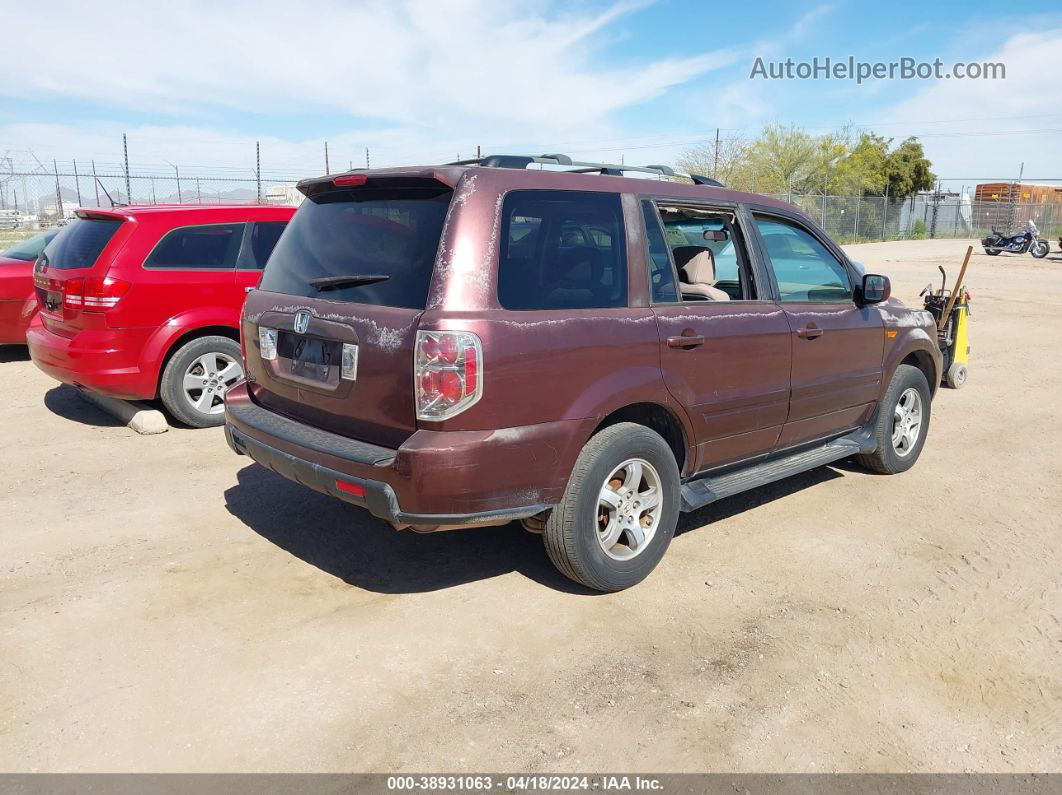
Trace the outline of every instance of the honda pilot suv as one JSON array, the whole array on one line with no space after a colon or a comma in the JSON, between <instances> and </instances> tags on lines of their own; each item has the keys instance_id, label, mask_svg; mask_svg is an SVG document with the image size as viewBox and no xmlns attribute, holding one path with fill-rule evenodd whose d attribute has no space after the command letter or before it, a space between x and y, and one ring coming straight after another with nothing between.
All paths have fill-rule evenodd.
<instances>
[{"instance_id":1,"label":"honda pilot suv","mask_svg":"<svg viewBox=\"0 0 1062 795\"><path fill-rule=\"evenodd\" d=\"M229 445L283 476L362 508L396 526L423 532L520 522L544 538L546 552L562 573L592 589L613 592L641 581L657 565L672 539L680 512L848 456L881 473L900 473L915 464L927 435L933 394L940 380L940 356L931 317L891 299L888 278L859 272L814 222L788 203L726 189L702 176L681 184L665 166L644 169L573 162L562 154L538 157L498 156L442 166L357 171L300 182L305 200L273 252L259 289L249 295L241 318L246 378L229 389L225 409Z\"/></svg>"},{"instance_id":2,"label":"honda pilot suv","mask_svg":"<svg viewBox=\"0 0 1062 795\"><path fill-rule=\"evenodd\" d=\"M245 292L256 285L269 254L295 210L290 207L220 205L158 205L106 209L78 209L76 218L48 243L34 265L34 287L40 315L25 334L31 357L40 369L58 380L120 398L147 399L158 397L177 420L196 428L223 424L223 398L228 387L243 375L238 327Z\"/></svg>"}]
</instances>

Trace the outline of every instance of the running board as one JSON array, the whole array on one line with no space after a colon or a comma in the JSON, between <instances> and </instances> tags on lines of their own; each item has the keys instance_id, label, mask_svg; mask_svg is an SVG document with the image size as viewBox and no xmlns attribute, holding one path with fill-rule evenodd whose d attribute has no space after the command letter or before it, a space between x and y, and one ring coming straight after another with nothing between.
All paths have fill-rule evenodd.
<instances>
[{"instance_id":1,"label":"running board","mask_svg":"<svg viewBox=\"0 0 1062 795\"><path fill-rule=\"evenodd\" d=\"M717 500L780 480L859 453L872 452L874 447L865 431L858 432L833 440L816 447L716 475L708 475L684 484L681 488L682 511L693 511Z\"/></svg>"}]
</instances>

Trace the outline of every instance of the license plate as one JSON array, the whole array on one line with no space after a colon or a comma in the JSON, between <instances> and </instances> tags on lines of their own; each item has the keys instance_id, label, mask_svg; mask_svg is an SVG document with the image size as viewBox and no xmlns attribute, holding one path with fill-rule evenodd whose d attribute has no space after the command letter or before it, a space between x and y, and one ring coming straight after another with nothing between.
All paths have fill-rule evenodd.
<instances>
[{"instance_id":1,"label":"license plate","mask_svg":"<svg viewBox=\"0 0 1062 795\"><path fill-rule=\"evenodd\" d=\"M333 346L322 340L302 337L296 342L292 358L291 371L293 375L304 378L321 381L327 381L332 363L332 356Z\"/></svg>"},{"instance_id":2,"label":"license plate","mask_svg":"<svg viewBox=\"0 0 1062 795\"><path fill-rule=\"evenodd\" d=\"M62 293L58 291L49 290L45 292L44 308L51 312L56 312L60 310L62 306L63 298Z\"/></svg>"}]
</instances>

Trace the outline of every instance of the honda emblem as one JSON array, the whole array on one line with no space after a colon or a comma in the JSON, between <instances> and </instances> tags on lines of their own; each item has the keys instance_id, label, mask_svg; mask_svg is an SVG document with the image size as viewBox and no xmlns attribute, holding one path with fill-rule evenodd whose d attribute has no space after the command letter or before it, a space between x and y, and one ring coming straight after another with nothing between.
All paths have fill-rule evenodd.
<instances>
[{"instance_id":1,"label":"honda emblem","mask_svg":"<svg viewBox=\"0 0 1062 795\"><path fill-rule=\"evenodd\" d=\"M294 331L299 334L305 334L308 328L311 316L309 311L305 310L300 310L295 314L294 327Z\"/></svg>"}]
</instances>

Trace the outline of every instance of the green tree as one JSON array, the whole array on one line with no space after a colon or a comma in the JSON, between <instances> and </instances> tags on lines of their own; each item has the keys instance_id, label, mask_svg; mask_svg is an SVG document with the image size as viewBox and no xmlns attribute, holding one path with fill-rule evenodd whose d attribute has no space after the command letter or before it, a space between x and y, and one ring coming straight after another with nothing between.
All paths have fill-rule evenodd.
<instances>
[{"instance_id":1,"label":"green tree","mask_svg":"<svg viewBox=\"0 0 1062 795\"><path fill-rule=\"evenodd\" d=\"M915 137L909 137L903 141L901 145L889 153L886 159L885 170L889 188L889 195L899 198L905 198L923 190L932 190L936 181L936 175L931 171L932 163L925 157L922 145Z\"/></svg>"}]
</instances>

